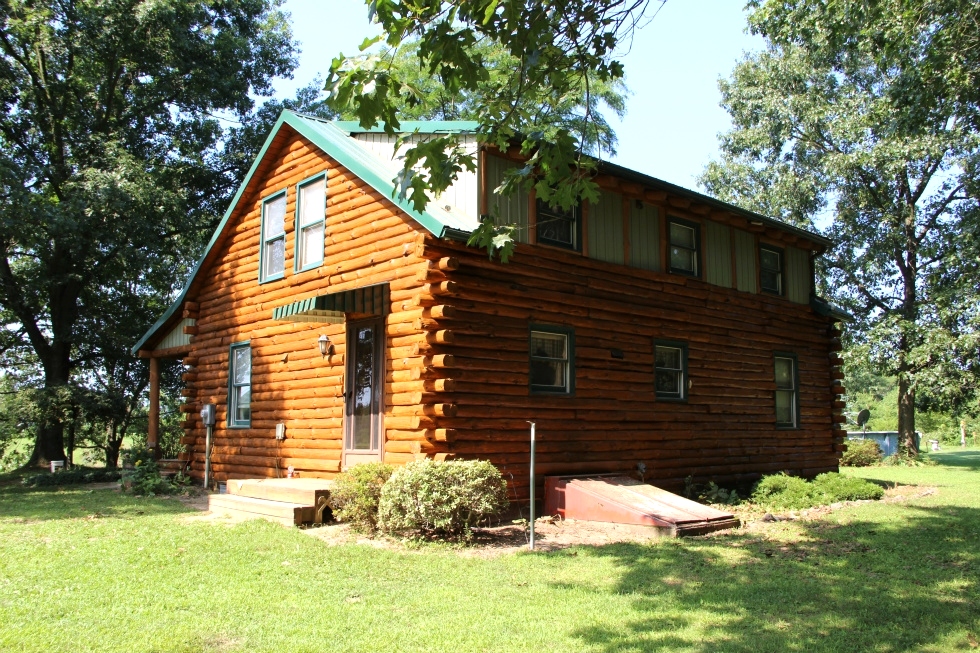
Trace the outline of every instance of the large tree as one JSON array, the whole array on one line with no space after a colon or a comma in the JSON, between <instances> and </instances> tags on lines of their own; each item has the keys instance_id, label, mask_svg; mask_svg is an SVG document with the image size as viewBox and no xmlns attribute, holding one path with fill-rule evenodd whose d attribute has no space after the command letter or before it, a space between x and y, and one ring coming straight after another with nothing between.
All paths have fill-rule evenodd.
<instances>
[{"instance_id":1,"label":"large tree","mask_svg":"<svg viewBox=\"0 0 980 653\"><path fill-rule=\"evenodd\" d=\"M167 0L151 3L129 0L43 0L36 2L5 0L0 10L0 300L8 333L16 333L31 350L42 368L43 390L55 397L68 385L78 364L83 325L98 323L97 311L111 303L122 279L138 292L159 292L161 278L176 282L218 214L236 171L222 169L218 145L224 133L218 116L245 116L253 106L250 94L269 95L271 78L293 70L292 39L278 0ZM64 458L63 420L58 411L48 411L39 424L33 461ZM153 282L139 285L143 274Z\"/></svg>"},{"instance_id":2,"label":"large tree","mask_svg":"<svg viewBox=\"0 0 980 653\"><path fill-rule=\"evenodd\" d=\"M935 370L970 376L970 350L976 355L978 280L976 272L980 155L980 5L971 0L751 0L749 4L749 30L766 38L766 51L746 56L721 86L723 105L731 115L734 127L721 139L722 159L709 165L700 181L708 191L718 197L805 227L831 221L826 233L837 243L826 259L827 276L824 290L856 316L848 331L853 355L868 356L880 372L896 376L899 384L899 430L908 449L914 452L916 389L925 384L936 395Z\"/></svg>"},{"instance_id":3,"label":"large tree","mask_svg":"<svg viewBox=\"0 0 980 653\"><path fill-rule=\"evenodd\" d=\"M367 4L384 33L361 46L370 55L334 59L327 82L331 105L341 113L354 116L366 127L381 121L394 134L402 109L431 102L416 71L435 80L441 99L467 103L465 114L478 122L477 138L505 149L517 141L529 159L523 177L511 179L511 185L534 185L540 198L568 208L581 197L597 198L597 190L589 175L595 162L585 154L600 154L607 130L597 105L607 91L620 95L617 85L623 77L623 67L616 58L617 47L628 41L651 4L659 8L664 0L551 0L529 3L522 0L372 0ZM409 148L399 190L419 208L447 187L458 172L474 163L456 144L455 136L448 135ZM398 48L413 41L415 71L399 63ZM382 40L388 49L369 49Z\"/></svg>"}]
</instances>

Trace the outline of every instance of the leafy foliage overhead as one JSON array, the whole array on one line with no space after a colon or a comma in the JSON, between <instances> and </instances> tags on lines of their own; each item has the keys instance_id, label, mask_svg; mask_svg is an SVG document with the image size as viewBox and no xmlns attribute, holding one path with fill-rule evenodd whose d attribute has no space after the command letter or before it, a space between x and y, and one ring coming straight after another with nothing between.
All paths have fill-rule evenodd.
<instances>
[{"instance_id":1,"label":"leafy foliage overhead","mask_svg":"<svg viewBox=\"0 0 980 653\"><path fill-rule=\"evenodd\" d=\"M963 0L751 1L749 28L767 39L767 50L747 56L721 86L724 106L732 116L734 128L722 137L722 160L709 165L700 181L709 192L723 199L806 227L831 222L826 234L838 244L828 256L826 292L860 318L850 329L851 354L872 359L879 372L896 376L899 382L899 429L913 450L915 391L922 386L954 403L967 400L978 376L980 256L980 35L980 4Z\"/></svg>"}]
</instances>

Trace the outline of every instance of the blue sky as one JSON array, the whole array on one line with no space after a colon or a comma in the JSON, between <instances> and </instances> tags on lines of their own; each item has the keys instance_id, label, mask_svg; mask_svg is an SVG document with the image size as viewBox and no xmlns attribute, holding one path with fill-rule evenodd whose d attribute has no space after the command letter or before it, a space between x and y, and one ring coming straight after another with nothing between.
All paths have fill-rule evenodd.
<instances>
[{"instance_id":1,"label":"blue sky","mask_svg":"<svg viewBox=\"0 0 980 653\"><path fill-rule=\"evenodd\" d=\"M717 136L730 126L726 112L719 107L718 78L728 76L743 52L762 49L763 40L745 34L745 19L741 0L669 0L650 22L637 32L629 52L620 58L625 67L627 84L631 92L624 120L611 119L621 143L613 162L685 187L696 188L695 179L708 161L717 156ZM368 23L366 6L356 0L286 0L283 9L292 15L294 35L301 44L300 64L292 80L282 80L275 86L280 96L289 97L319 74L325 75L331 60L341 52L354 55L364 38L377 33L377 28Z\"/></svg>"}]
</instances>

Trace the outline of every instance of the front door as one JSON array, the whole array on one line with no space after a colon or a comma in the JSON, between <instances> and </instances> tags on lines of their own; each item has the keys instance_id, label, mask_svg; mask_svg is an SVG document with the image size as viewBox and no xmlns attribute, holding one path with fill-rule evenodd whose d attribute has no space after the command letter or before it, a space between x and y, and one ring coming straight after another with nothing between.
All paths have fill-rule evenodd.
<instances>
[{"instance_id":1,"label":"front door","mask_svg":"<svg viewBox=\"0 0 980 653\"><path fill-rule=\"evenodd\" d=\"M383 319L349 323L347 334L347 365L346 376L343 465L344 470L358 463L381 460L382 434L383 344L384 338Z\"/></svg>"}]
</instances>

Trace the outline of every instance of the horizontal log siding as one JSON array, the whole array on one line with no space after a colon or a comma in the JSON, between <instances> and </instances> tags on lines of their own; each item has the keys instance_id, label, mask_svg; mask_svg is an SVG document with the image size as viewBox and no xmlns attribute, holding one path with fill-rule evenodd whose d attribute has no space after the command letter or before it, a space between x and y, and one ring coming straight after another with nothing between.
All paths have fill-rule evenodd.
<instances>
[{"instance_id":1,"label":"horizontal log siding","mask_svg":"<svg viewBox=\"0 0 980 653\"><path fill-rule=\"evenodd\" d=\"M430 241L424 248L426 257L459 256L460 267L449 276L455 283L455 316L442 324L454 332L454 342L433 348L433 352L453 355L455 417L438 418L438 426L456 431L452 450L460 456L488 458L502 469L523 497L528 473L528 419L538 423L538 474L633 470L638 462L646 463L648 480L676 489L688 475L729 481L784 470L811 475L838 467L833 430L830 349L833 336L830 322L807 309L764 295L752 296L677 275L658 274L600 262L549 248L522 246L508 265L491 262L478 252L447 243ZM575 329L575 396L530 396L528 388L528 324L566 325ZM687 342L692 386L686 404L654 399L653 341L660 338ZM775 429L773 351L794 352L800 361L801 429ZM624 353L621 359L612 356L613 349Z\"/></svg>"},{"instance_id":2,"label":"horizontal log siding","mask_svg":"<svg viewBox=\"0 0 980 653\"><path fill-rule=\"evenodd\" d=\"M430 263L416 256L417 227L386 199L297 135L266 157L277 158L253 192L242 199L213 264L198 275L205 280L192 300L201 303L190 359L196 364L187 381L191 416L184 437L192 464L192 475L200 477L203 471L204 430L196 413L205 402L218 407L212 461L216 479L282 475L292 465L301 475L330 477L340 470L344 406L343 389L346 324L273 322L272 311L277 306L308 297L384 282L390 283L392 311L385 323L388 330L385 397L386 421L402 409L391 384L394 377L410 379L414 373L393 371L422 369L423 357L412 346L393 348L394 341L405 333L417 333L412 321L423 316L422 308L410 305L422 287ZM293 271L296 184L322 171L328 172L324 264L301 274ZM259 239L261 200L283 189L287 190L285 279L258 285ZM250 340L252 351L252 427L231 429L226 426L230 343ZM333 344L333 354L321 358L317 343L320 333L328 336ZM276 422L286 423L286 440L278 444L274 436ZM421 451L427 433L418 430L414 437ZM399 354L400 360L391 360L392 351Z\"/></svg>"}]
</instances>

